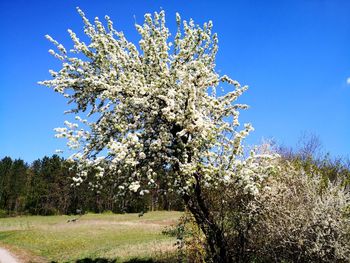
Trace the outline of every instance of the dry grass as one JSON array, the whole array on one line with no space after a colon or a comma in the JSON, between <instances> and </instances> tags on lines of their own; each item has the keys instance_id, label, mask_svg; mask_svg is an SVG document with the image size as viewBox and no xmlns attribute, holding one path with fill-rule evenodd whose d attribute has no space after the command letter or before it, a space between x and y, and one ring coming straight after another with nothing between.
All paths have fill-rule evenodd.
<instances>
[{"instance_id":1,"label":"dry grass","mask_svg":"<svg viewBox=\"0 0 350 263\"><path fill-rule=\"evenodd\" d=\"M87 258L95 258L99 257L111 259L117 258L122 261L137 257L142 258L157 258L164 254L174 253L174 239L167 236L162 235L161 232L166 225L174 224L181 214L178 212L154 212L147 213L140 219L137 214L113 215L115 214L89 214L85 215L76 222L67 223L68 219L73 218L68 216L59 216L41 217L37 216L0 219L0 242L14 249L18 249L16 254L25 252L38 257L44 258L48 261L67 262L73 262L78 259Z\"/></svg>"},{"instance_id":2,"label":"dry grass","mask_svg":"<svg viewBox=\"0 0 350 263\"><path fill-rule=\"evenodd\" d=\"M48 261L45 258L35 255L29 251L24 250L17 247L8 245L3 243L0 243L0 246L5 249L9 251L12 255L16 255L16 259L17 259L22 263L44 263Z\"/></svg>"}]
</instances>

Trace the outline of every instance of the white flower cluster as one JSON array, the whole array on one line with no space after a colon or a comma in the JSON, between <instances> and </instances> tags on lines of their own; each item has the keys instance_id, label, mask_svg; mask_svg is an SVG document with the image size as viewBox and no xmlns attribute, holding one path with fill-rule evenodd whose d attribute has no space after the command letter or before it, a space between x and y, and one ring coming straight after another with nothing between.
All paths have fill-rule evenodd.
<instances>
[{"instance_id":1,"label":"white flower cluster","mask_svg":"<svg viewBox=\"0 0 350 263\"><path fill-rule=\"evenodd\" d=\"M133 192L137 192L140 187L140 182L136 181L134 182L132 182L129 187L129 190Z\"/></svg>"},{"instance_id":2,"label":"white flower cluster","mask_svg":"<svg viewBox=\"0 0 350 263\"><path fill-rule=\"evenodd\" d=\"M238 185L242 187L244 193L249 194L256 196L258 195L261 188L263 187L265 188L261 190L268 190L266 184L266 180L272 175L276 173L277 166L273 165L275 161L279 161L279 155L275 154L256 154L253 150L249 157L243 161L236 165L236 174L235 178L237 181Z\"/></svg>"},{"instance_id":3,"label":"white flower cluster","mask_svg":"<svg viewBox=\"0 0 350 263\"><path fill-rule=\"evenodd\" d=\"M110 18L106 16L107 28L96 17L93 23L88 20L82 11L78 9L85 26L84 32L88 36L90 43L83 43L72 30L68 31L75 47L69 52L53 38L46 36L57 48L57 52L50 50L53 55L62 61L62 67L58 72L50 71L53 79L40 82L65 96L75 107L69 112L86 114L89 121L78 118L86 128L78 130L78 125L69 122L65 122L66 128L56 128L57 137L68 138L68 145L77 152L70 158L80 163L80 168L101 166L116 171L116 176L120 175L119 171L128 172L131 182L128 188L134 192L146 193L144 188L154 185L157 177L166 176L169 186L185 192L190 189L196 173L200 171L207 184L223 179L228 179L237 169L241 169L242 178L239 180L251 191L256 192L250 177L258 173L258 165L249 159L237 168L237 158L243 154L242 141L253 128L248 123L240 131L238 118L240 109L246 109L247 105L237 104L236 101L247 88L225 75L220 77L215 68L215 58L218 48L218 36L212 33L212 21L206 23L201 27L191 21L182 21L178 13L176 17L178 28L176 35L171 39L169 31L165 24L165 13L146 14L144 24L135 26L141 37L139 44L140 50L132 43L128 41L122 32L116 31ZM223 87L231 89L226 95L218 96L216 90ZM108 152L103 161L95 159L102 152ZM97 175L102 176L103 168Z\"/></svg>"}]
</instances>

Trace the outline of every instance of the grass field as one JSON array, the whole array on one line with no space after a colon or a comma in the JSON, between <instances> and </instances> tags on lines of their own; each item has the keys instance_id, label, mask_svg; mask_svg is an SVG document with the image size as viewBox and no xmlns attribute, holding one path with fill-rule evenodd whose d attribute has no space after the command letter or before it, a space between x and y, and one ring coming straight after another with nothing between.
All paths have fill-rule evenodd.
<instances>
[{"instance_id":1,"label":"grass field","mask_svg":"<svg viewBox=\"0 0 350 263\"><path fill-rule=\"evenodd\" d=\"M113 259L117 259L119 263L134 258L142 259L153 258L157 259L168 256L175 253L175 239L161 234L161 231L168 225L175 224L177 220L182 214L179 212L150 212L139 218L137 214L126 214L122 215L110 214L88 214L84 215L76 222L66 222L75 216L30 216L11 218L0 218L0 246L7 248L27 261L37 262L74 262L85 258L94 259L98 258Z\"/></svg>"}]
</instances>

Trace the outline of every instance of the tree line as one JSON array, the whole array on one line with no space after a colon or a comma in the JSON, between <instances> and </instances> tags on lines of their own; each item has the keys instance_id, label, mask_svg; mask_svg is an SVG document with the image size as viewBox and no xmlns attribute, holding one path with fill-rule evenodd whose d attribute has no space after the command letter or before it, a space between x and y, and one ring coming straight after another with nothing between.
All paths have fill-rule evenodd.
<instances>
[{"instance_id":1,"label":"tree line","mask_svg":"<svg viewBox=\"0 0 350 263\"><path fill-rule=\"evenodd\" d=\"M111 211L116 213L129 212L138 212L150 210L176 210L183 209L183 205L175 193L164 194L156 189L144 198L137 194L129 193L121 194L118 190L116 185L108 183L101 189L91 189L91 184L85 183L74 187L72 178L76 176L76 170L74 164L56 155L50 157L46 156L41 159L36 160L29 164L21 159L13 159L10 157L5 157L0 160L0 215L5 216L11 216L24 214L41 215L68 214L76 213L77 210L88 211L99 213L107 211ZM88 176L94 177L94 173Z\"/></svg>"},{"instance_id":2,"label":"tree line","mask_svg":"<svg viewBox=\"0 0 350 263\"><path fill-rule=\"evenodd\" d=\"M109 178L105 178L103 187L94 190L91 186L96 174L90 172L88 181L78 186L74 186L72 178L76 176L77 172L74 164L57 155L46 156L29 164L23 160L6 157L0 160L0 216L28 214L37 215L72 214L78 210L89 211L97 213L111 211L116 213L131 212L138 212L152 210L183 210L184 206L179 196L175 193L165 193L162 189L160 181L160 188L154 190L144 196L130 192L120 193L118 186L113 180L113 175ZM341 180L346 188L350 183L350 161L340 158L332 158L327 154L320 154L318 149L320 146L315 137L306 138L298 150L275 145L275 151L279 153L283 159L290 161L310 174L320 174L324 180L325 185L329 181Z\"/></svg>"}]
</instances>

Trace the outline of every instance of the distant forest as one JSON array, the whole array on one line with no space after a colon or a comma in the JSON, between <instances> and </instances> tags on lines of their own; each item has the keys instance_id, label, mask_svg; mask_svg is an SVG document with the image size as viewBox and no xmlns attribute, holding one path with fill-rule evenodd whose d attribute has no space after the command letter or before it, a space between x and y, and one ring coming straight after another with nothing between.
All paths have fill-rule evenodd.
<instances>
[{"instance_id":1,"label":"distant forest","mask_svg":"<svg viewBox=\"0 0 350 263\"><path fill-rule=\"evenodd\" d=\"M158 188L143 196L129 191L123 194L118 191L118 185L116 181L116 176L112 174L104 179L105 184L99 189L92 189L91 184L95 175L90 173L87 181L78 186L72 186L73 178L76 174L75 165L56 155L36 160L30 164L20 159L13 159L6 157L0 160L0 216L13 216L26 214L37 215L75 214L77 210L99 213L110 211L116 213L144 212L152 210L183 210L184 206L179 195L173 192L165 192L161 187L165 188L165 182L157 182ZM332 158L327 154L319 154L316 150L318 143L313 139L303 143L302 147L297 151L282 147L275 147L275 151L279 153L284 159L298 165L310 175L321 175L326 185L328 181L340 181L345 188L350 188L350 160L340 158Z\"/></svg>"},{"instance_id":2,"label":"distant forest","mask_svg":"<svg viewBox=\"0 0 350 263\"><path fill-rule=\"evenodd\" d=\"M141 196L136 193L129 193L122 195L117 191L118 186L112 183L105 186L97 191L90 189L89 183L84 183L79 186L72 186L75 170L74 165L57 155L50 157L46 157L36 160L31 165L20 159L13 160L9 156L0 160L0 216L12 216L24 214L41 215L68 214L74 214L78 210L85 212L94 212L98 213L102 212L111 211L116 213L131 212L145 212L149 210L182 210L183 206L181 200L177 197L175 193L164 195L163 192L156 189L146 196Z\"/></svg>"}]
</instances>

